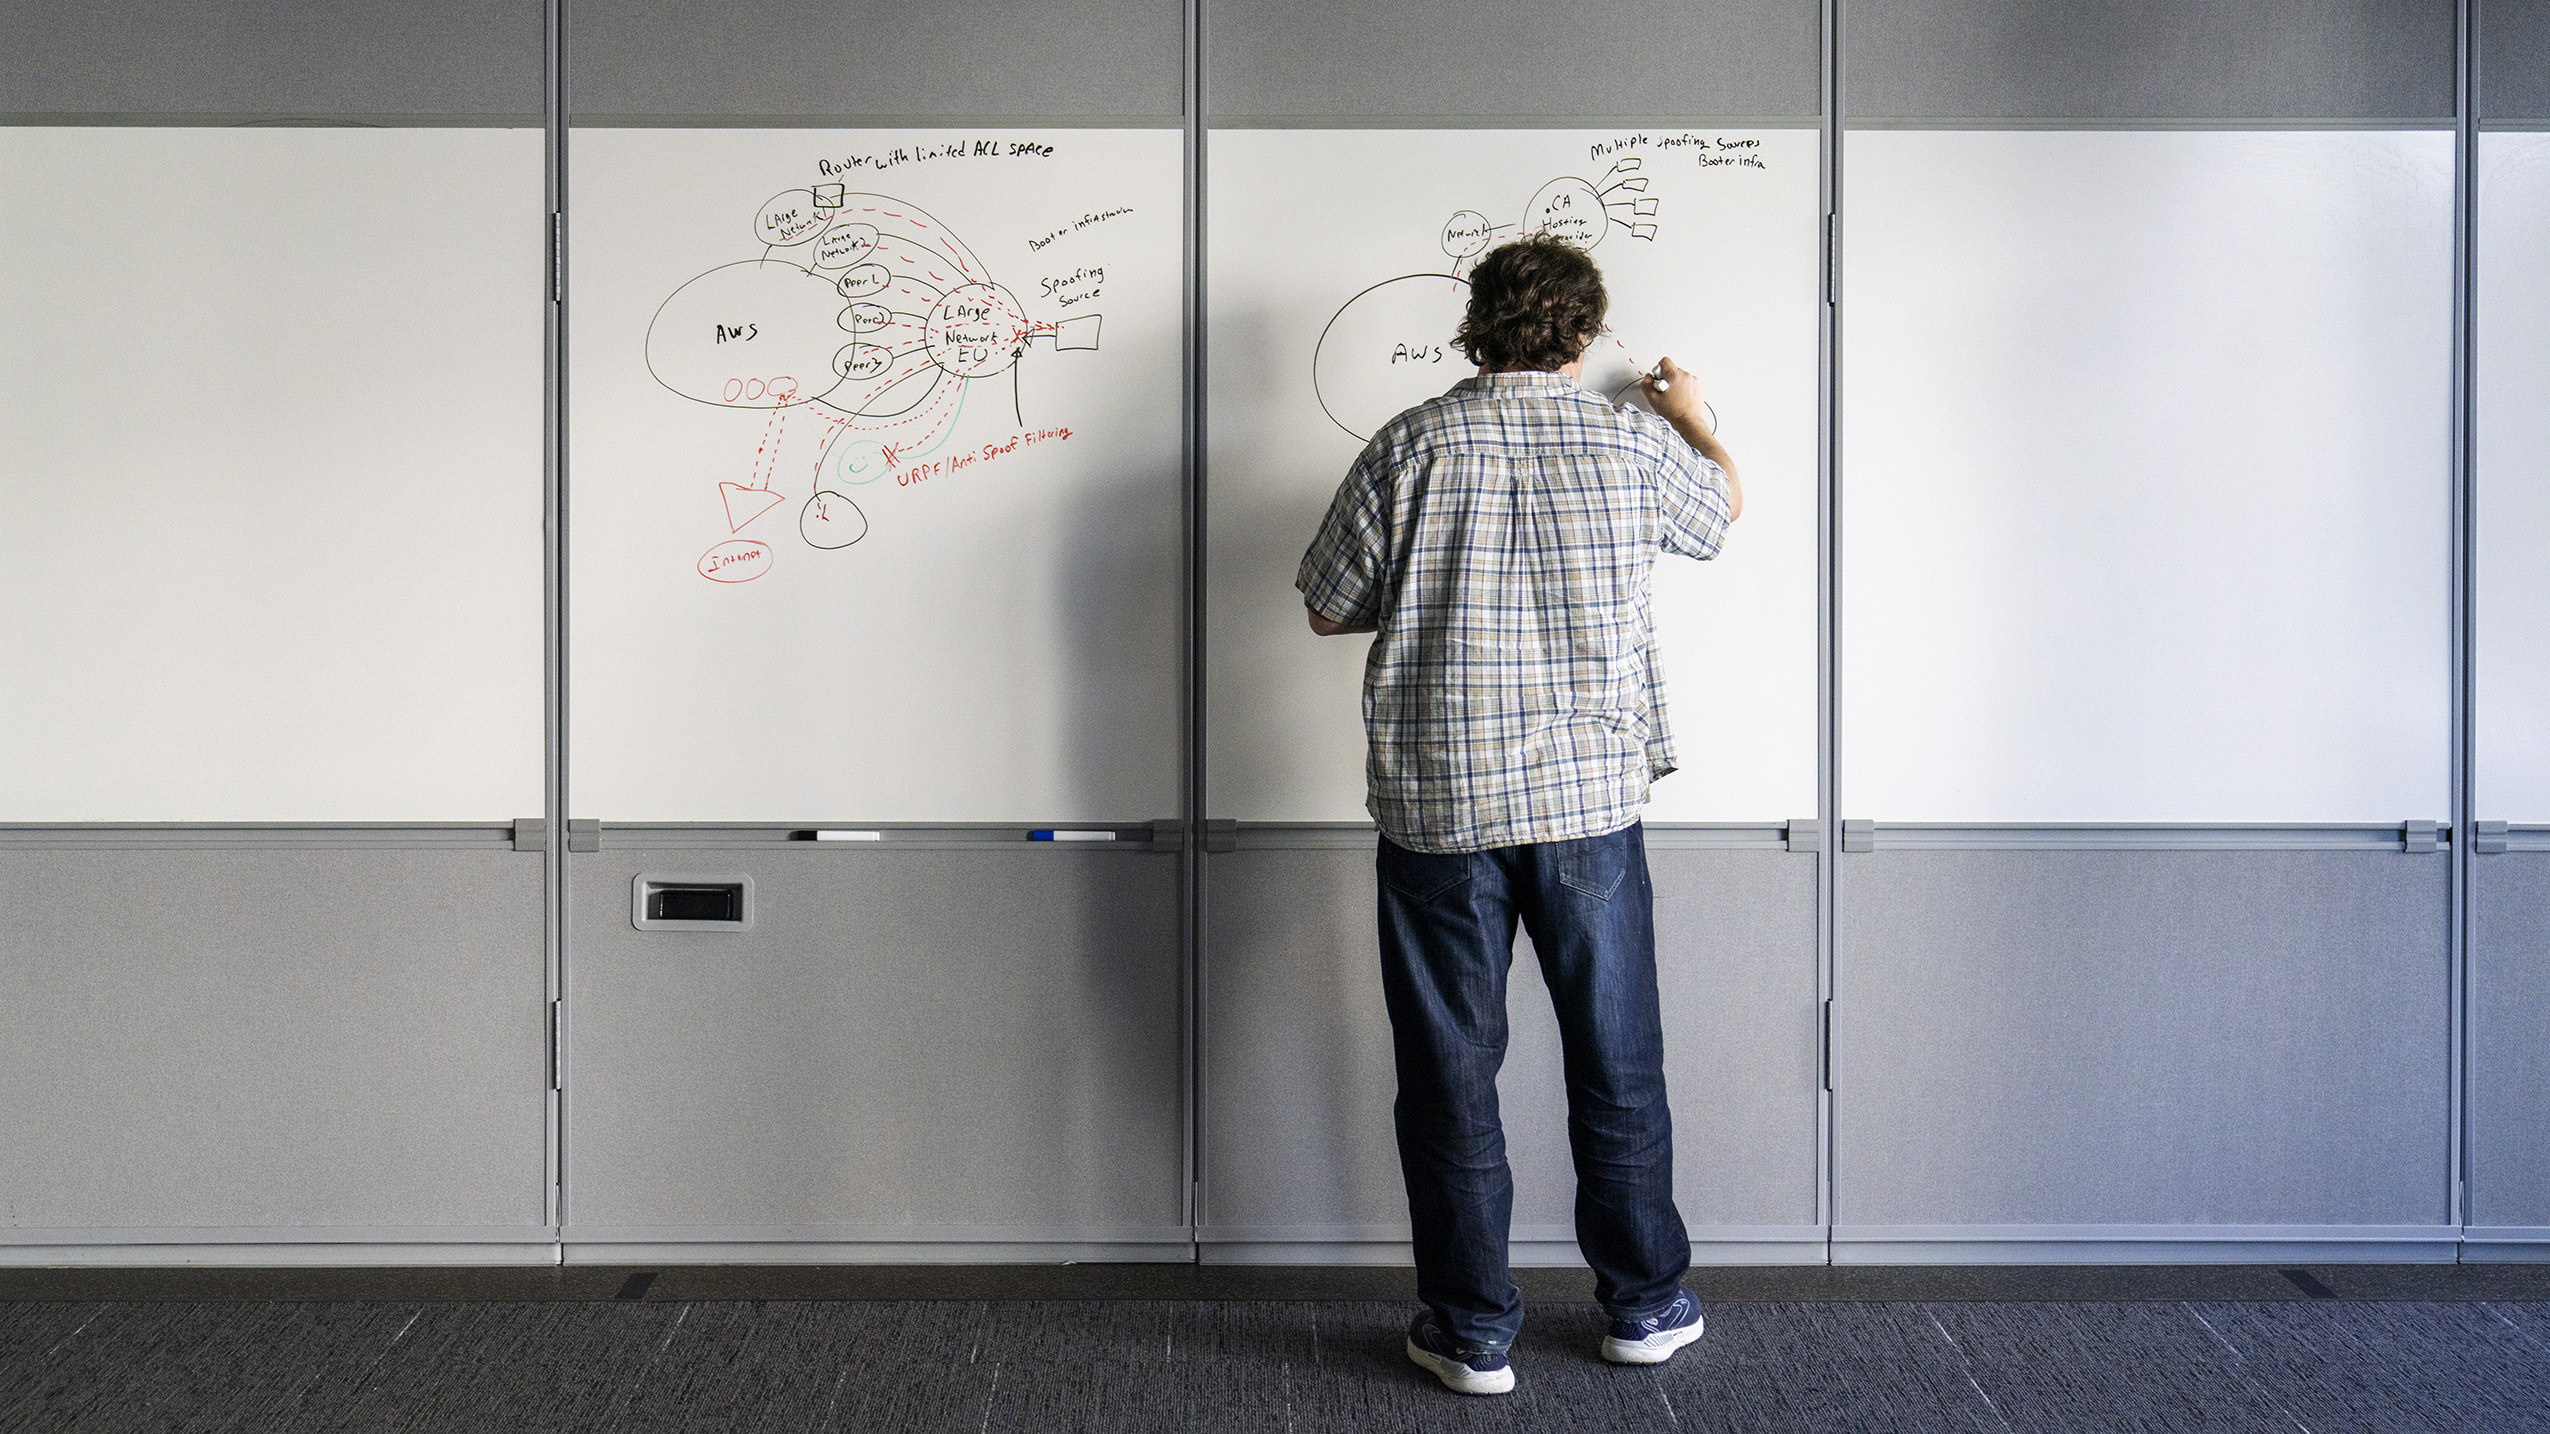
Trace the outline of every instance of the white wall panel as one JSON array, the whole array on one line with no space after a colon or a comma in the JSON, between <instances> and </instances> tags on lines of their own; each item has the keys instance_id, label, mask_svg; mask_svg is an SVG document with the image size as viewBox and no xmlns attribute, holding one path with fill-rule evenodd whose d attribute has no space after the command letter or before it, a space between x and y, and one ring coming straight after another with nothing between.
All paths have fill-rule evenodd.
<instances>
[{"instance_id":1,"label":"white wall panel","mask_svg":"<svg viewBox=\"0 0 2550 1434\"><path fill-rule=\"evenodd\" d=\"M0 129L0 649L0 821L490 821L543 808L543 135L535 129L34 128Z\"/></svg>"},{"instance_id":2,"label":"white wall panel","mask_svg":"<svg viewBox=\"0 0 2550 1434\"><path fill-rule=\"evenodd\" d=\"M1858 132L1848 136L1844 299L1844 803L1851 816L1926 821L2385 822L2447 813L2452 142L2447 132Z\"/></svg>"},{"instance_id":3,"label":"white wall panel","mask_svg":"<svg viewBox=\"0 0 2550 1434\"><path fill-rule=\"evenodd\" d=\"M2477 278L2476 474L2476 815L2482 819L2550 823L2550 132L2487 132L2479 137L2479 262Z\"/></svg>"}]
</instances>

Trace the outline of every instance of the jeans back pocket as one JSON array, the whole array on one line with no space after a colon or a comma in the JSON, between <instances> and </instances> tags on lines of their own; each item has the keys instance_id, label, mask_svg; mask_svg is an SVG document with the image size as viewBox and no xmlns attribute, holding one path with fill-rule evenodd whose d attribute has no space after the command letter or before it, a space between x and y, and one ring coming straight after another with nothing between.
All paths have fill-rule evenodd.
<instances>
[{"instance_id":1,"label":"jeans back pocket","mask_svg":"<svg viewBox=\"0 0 2550 1434\"><path fill-rule=\"evenodd\" d=\"M1617 833L1568 843L1559 863L1559 882L1570 889L1599 901L1608 902L1619 887L1629 868L1627 844Z\"/></svg>"}]
</instances>

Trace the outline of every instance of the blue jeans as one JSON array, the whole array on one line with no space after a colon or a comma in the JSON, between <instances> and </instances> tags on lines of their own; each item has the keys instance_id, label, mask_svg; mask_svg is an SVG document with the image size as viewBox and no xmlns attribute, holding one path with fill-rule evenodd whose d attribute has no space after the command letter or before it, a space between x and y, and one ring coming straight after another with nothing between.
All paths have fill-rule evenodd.
<instances>
[{"instance_id":1,"label":"blue jeans","mask_svg":"<svg viewBox=\"0 0 2550 1434\"><path fill-rule=\"evenodd\" d=\"M1671 1123L1666 1098L1650 885L1640 824L1601 836L1456 854L1413 853L1382 837L1378 852L1380 949L1399 1085L1394 1117L1413 1226L1419 1296L1457 1341L1501 1348L1514 1342L1524 1313L1508 1264L1513 1185L1501 1127L1496 1079L1507 1047L1506 989L1517 919L1532 938L1561 1030L1577 1191L1574 1220L1580 1248L1595 1274L1597 1297L1611 1315L1635 1319L1655 1314L1674 1299L1690 1263L1689 1237L1672 1197Z\"/></svg>"}]
</instances>

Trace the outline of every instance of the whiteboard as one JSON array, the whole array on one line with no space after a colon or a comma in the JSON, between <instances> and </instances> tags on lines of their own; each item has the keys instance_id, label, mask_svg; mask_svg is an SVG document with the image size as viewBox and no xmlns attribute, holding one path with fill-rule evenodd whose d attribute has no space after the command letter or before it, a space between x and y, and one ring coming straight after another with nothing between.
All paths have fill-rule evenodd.
<instances>
[{"instance_id":1,"label":"whiteboard","mask_svg":"<svg viewBox=\"0 0 2550 1434\"><path fill-rule=\"evenodd\" d=\"M2477 818L2550 824L2550 133L2490 131L2479 135L2476 421L2476 682L2474 770Z\"/></svg>"},{"instance_id":2,"label":"whiteboard","mask_svg":"<svg viewBox=\"0 0 2550 1434\"><path fill-rule=\"evenodd\" d=\"M373 129L0 127L0 621L0 821L503 821L543 810L544 136L535 129Z\"/></svg>"},{"instance_id":3,"label":"whiteboard","mask_svg":"<svg viewBox=\"0 0 2550 1434\"><path fill-rule=\"evenodd\" d=\"M2448 815L2453 136L2446 132L1861 132L1847 136L1842 322L1842 809L1882 820L2017 822L2391 822Z\"/></svg>"},{"instance_id":4,"label":"whiteboard","mask_svg":"<svg viewBox=\"0 0 2550 1434\"><path fill-rule=\"evenodd\" d=\"M1657 637L1681 770L1654 786L1646 818L1655 821L1781 821L1816 811L1817 136L1812 130L1610 131L1323 131L1214 130L1207 153L1207 811L1220 818L1260 821L1366 821L1360 683L1368 639L1313 637L1293 583L1298 562L1337 487L1373 427L1475 372L1449 344L1466 300L1458 276L1486 245L1535 227L1590 240L1612 297L1610 335L1589 357L1585 386L1609 393L1666 354L1699 375L1744 483L1746 508L1721 557L1706 563L1660 558L1654 584Z\"/></svg>"},{"instance_id":5,"label":"whiteboard","mask_svg":"<svg viewBox=\"0 0 2550 1434\"><path fill-rule=\"evenodd\" d=\"M570 805L610 820L1124 821L1168 817L1178 811L1182 482L1183 133L1178 130L578 130L570 147Z\"/></svg>"}]
</instances>

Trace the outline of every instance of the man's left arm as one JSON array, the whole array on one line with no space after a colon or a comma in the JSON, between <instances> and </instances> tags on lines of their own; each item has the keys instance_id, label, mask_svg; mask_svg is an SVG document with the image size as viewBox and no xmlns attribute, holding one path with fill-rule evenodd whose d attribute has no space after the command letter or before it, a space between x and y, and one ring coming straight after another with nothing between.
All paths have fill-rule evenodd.
<instances>
[{"instance_id":1,"label":"man's left arm","mask_svg":"<svg viewBox=\"0 0 2550 1434\"><path fill-rule=\"evenodd\" d=\"M1341 484L1299 568L1295 585L1303 593L1310 630L1321 637L1377 631L1384 536L1375 476L1374 455L1369 447Z\"/></svg>"}]
</instances>

